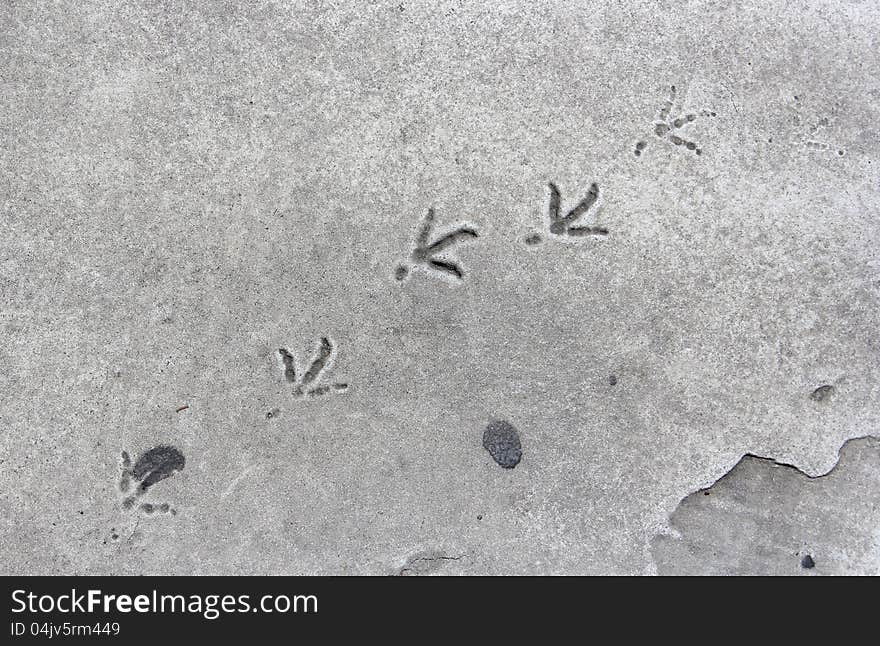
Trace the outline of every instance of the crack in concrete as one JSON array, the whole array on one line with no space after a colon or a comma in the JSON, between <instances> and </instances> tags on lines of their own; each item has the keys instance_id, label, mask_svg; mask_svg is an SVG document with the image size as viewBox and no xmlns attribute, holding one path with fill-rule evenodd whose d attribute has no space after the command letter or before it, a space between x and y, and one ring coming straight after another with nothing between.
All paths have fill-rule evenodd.
<instances>
[{"instance_id":1,"label":"crack in concrete","mask_svg":"<svg viewBox=\"0 0 880 646\"><path fill-rule=\"evenodd\" d=\"M802 476L810 480L814 480L830 476L837 468L840 462L842 452L850 443L865 440L876 440L880 441L880 436L871 434L855 437L845 440L837 452L837 458L835 462L826 472L815 475L811 475L794 464L783 462L771 457L763 456L749 452L744 453L733 467L707 487L698 489L686 495L682 500L692 495L710 490L737 468L744 460L751 459L763 461L771 463L775 467L781 467L793 470Z\"/></svg>"},{"instance_id":2,"label":"crack in concrete","mask_svg":"<svg viewBox=\"0 0 880 646\"><path fill-rule=\"evenodd\" d=\"M430 556L422 556L411 558L399 571L397 575L402 577L407 572L415 572L419 573L418 569L413 567L416 563L423 562L452 561L457 561L467 556L467 554L463 554L458 556L448 556L444 555ZM432 571L427 569L426 573Z\"/></svg>"}]
</instances>

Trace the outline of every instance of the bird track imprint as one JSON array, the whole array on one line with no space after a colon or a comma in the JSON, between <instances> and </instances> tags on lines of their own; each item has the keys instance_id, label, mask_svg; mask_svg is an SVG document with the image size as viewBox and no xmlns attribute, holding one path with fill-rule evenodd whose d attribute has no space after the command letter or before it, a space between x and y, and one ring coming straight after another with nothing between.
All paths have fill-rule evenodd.
<instances>
[{"instance_id":1,"label":"bird track imprint","mask_svg":"<svg viewBox=\"0 0 880 646\"><path fill-rule=\"evenodd\" d=\"M334 344L326 337L322 337L315 356L305 373L299 376L295 359L292 353L284 348L278 350L283 368L283 374L286 381L295 385L293 393L297 396L316 396L328 394L332 392L345 392L350 386L346 383L334 383L330 385L320 385L321 378L325 372L329 370L334 354Z\"/></svg>"},{"instance_id":2,"label":"bird track imprint","mask_svg":"<svg viewBox=\"0 0 880 646\"><path fill-rule=\"evenodd\" d=\"M145 495L152 486L159 482L184 469L186 461L182 453L175 447L168 445L159 445L143 453L132 466L129 454L123 450L121 456L122 462L119 486L121 494L126 495L121 505L125 509L132 509L140 498ZM156 511L175 515L176 511L167 503L156 504L148 502L142 502L139 506L140 511L148 515ZM135 489L131 494L133 484Z\"/></svg>"},{"instance_id":3,"label":"bird track imprint","mask_svg":"<svg viewBox=\"0 0 880 646\"><path fill-rule=\"evenodd\" d=\"M549 185L548 220L549 225L548 229L551 236L567 237L606 236L609 231L603 227L579 226L578 222L597 202L599 195L599 189L597 183L592 183L585 197L565 215L561 215L561 196L559 188L550 181ZM533 234L525 239L526 244L532 245L539 244L542 240L541 234Z\"/></svg>"},{"instance_id":4,"label":"bird track imprint","mask_svg":"<svg viewBox=\"0 0 880 646\"><path fill-rule=\"evenodd\" d=\"M675 102L676 87L671 85L669 97L659 111L658 118L654 123L654 133L656 137L666 140L677 146L683 146L699 155L703 152L696 143L683 138L677 134L680 129L701 117L715 117L716 113L704 110L698 113L686 113L673 119L669 117ZM640 156L647 145L647 141L638 141L634 151L635 156Z\"/></svg>"},{"instance_id":5,"label":"bird track imprint","mask_svg":"<svg viewBox=\"0 0 880 646\"><path fill-rule=\"evenodd\" d=\"M463 276L463 272L457 264L448 260L439 259L435 256L459 242L477 238L478 234L475 229L468 227L460 227L430 243L429 239L434 225L435 213L434 208L429 208L416 239L416 243L408 261L414 266L421 266L461 280ZM404 280L409 274L411 269L406 263L402 263L395 269L395 278L399 281Z\"/></svg>"}]
</instances>

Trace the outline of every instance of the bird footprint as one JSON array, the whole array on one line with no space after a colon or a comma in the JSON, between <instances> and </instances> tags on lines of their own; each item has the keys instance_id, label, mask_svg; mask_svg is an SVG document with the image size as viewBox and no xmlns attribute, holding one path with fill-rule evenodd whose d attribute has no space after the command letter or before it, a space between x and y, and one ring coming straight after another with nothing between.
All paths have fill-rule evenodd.
<instances>
[{"instance_id":1,"label":"bird footprint","mask_svg":"<svg viewBox=\"0 0 880 646\"><path fill-rule=\"evenodd\" d=\"M427 268L453 277L460 280L463 278L463 272L456 263L446 260L439 259L435 256L459 242L478 238L478 233L472 228L462 226L430 243L429 239L434 225L435 213L434 208L429 208L418 234L415 246L410 256L411 263L416 266L421 265ZM395 272L395 278L399 281L405 280L411 270L405 263L398 266Z\"/></svg>"},{"instance_id":2,"label":"bird footprint","mask_svg":"<svg viewBox=\"0 0 880 646\"><path fill-rule=\"evenodd\" d=\"M294 393L297 397L306 394L313 396L325 395L331 392L345 392L349 386L345 383L334 383L330 385L319 385L321 376L328 370L334 353L334 347L332 343L327 337L322 337L316 355L306 372L300 378L298 374L295 357L289 350L282 348L278 350L283 366L284 377L289 382L295 385Z\"/></svg>"},{"instance_id":3,"label":"bird footprint","mask_svg":"<svg viewBox=\"0 0 880 646\"><path fill-rule=\"evenodd\" d=\"M551 236L568 237L603 236L608 235L608 230L603 227L582 226L578 223L593 207L599 198L599 189L597 183L592 183L585 197L566 214L561 216L561 193L556 184L549 182L549 189L550 194L548 208L549 232ZM526 237L526 244L535 245L542 242L542 236L536 233Z\"/></svg>"},{"instance_id":4,"label":"bird footprint","mask_svg":"<svg viewBox=\"0 0 880 646\"><path fill-rule=\"evenodd\" d=\"M175 447L168 445L159 445L143 453L132 466L129 454L122 450L122 463L119 487L121 492L126 496L121 504L124 509L132 509L153 485L184 469L186 461L182 453ZM177 514L168 503L155 504L148 502L142 502L139 506L140 510L148 515L156 511Z\"/></svg>"},{"instance_id":5,"label":"bird footprint","mask_svg":"<svg viewBox=\"0 0 880 646\"><path fill-rule=\"evenodd\" d=\"M678 134L681 128L701 117L717 116L714 112L704 110L699 113L687 113L671 119L670 114L675 102L676 92L676 87L671 85L669 97L659 111L658 118L654 123L654 133L656 137L667 140L677 146L683 146L698 155L703 152L697 144L682 137ZM638 158L647 145L646 141L638 141L634 153Z\"/></svg>"}]
</instances>

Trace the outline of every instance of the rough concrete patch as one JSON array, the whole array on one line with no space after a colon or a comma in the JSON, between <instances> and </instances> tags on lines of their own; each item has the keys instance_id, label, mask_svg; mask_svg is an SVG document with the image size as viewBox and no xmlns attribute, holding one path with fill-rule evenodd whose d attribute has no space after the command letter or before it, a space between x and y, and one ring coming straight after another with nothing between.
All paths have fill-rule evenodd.
<instances>
[{"instance_id":1,"label":"rough concrete patch","mask_svg":"<svg viewBox=\"0 0 880 646\"><path fill-rule=\"evenodd\" d=\"M670 518L670 525L680 536L658 535L652 540L652 550L658 573L674 575L708 575L875 574L880 573L880 545L877 541L880 515L880 438L867 437L848 441L841 447L838 464L826 475L811 478L795 467L748 453L726 474L710 487L695 492L685 497Z\"/></svg>"}]
</instances>

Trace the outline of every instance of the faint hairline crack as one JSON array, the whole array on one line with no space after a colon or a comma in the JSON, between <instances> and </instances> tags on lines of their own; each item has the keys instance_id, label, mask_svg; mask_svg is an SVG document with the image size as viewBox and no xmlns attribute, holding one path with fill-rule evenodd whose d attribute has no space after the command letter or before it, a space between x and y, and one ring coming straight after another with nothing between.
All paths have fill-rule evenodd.
<instances>
[{"instance_id":1,"label":"faint hairline crack","mask_svg":"<svg viewBox=\"0 0 880 646\"><path fill-rule=\"evenodd\" d=\"M133 538L137 532L141 519L138 515L134 527L128 537L123 541L119 541L116 545L116 551L117 553L121 550L122 546L131 543Z\"/></svg>"},{"instance_id":2,"label":"faint hairline crack","mask_svg":"<svg viewBox=\"0 0 880 646\"><path fill-rule=\"evenodd\" d=\"M735 96L732 90L723 82L719 81L719 83L723 89L727 91L731 103L734 109L738 116L741 116L741 112L735 101Z\"/></svg>"},{"instance_id":3,"label":"faint hairline crack","mask_svg":"<svg viewBox=\"0 0 880 646\"><path fill-rule=\"evenodd\" d=\"M220 495L220 499L226 498L239 483L249 474L263 465L259 464L254 464L245 468L228 486Z\"/></svg>"}]
</instances>

